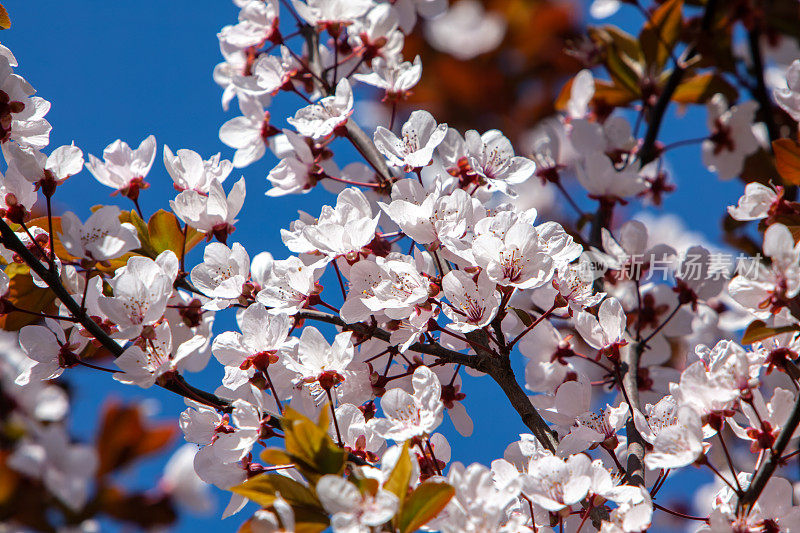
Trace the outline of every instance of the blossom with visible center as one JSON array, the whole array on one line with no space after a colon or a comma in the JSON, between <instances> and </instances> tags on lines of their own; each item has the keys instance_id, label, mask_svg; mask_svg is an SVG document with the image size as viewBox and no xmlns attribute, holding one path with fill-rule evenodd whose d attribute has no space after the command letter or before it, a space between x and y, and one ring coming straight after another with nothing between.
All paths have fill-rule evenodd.
<instances>
[{"instance_id":1,"label":"blossom with visible center","mask_svg":"<svg viewBox=\"0 0 800 533\"><path fill-rule=\"evenodd\" d=\"M242 333L228 331L220 334L213 340L212 353L223 366L241 370L243 372L227 372L222 384L234 389L246 383L256 372L269 373L280 357L278 353L286 344L291 324L289 316L285 314L271 315L262 305L254 304L246 309L239 318Z\"/></svg>"},{"instance_id":2,"label":"blossom with visible center","mask_svg":"<svg viewBox=\"0 0 800 533\"><path fill-rule=\"evenodd\" d=\"M375 145L378 149L388 160L391 165L397 167L403 167L407 171L421 168L431 164L434 151L444 138L447 131L447 124L437 124L433 116L425 110L418 110L413 112L402 128L401 138L397 137L393 132L380 126L376 130L374 135Z\"/></svg>"},{"instance_id":3,"label":"blossom with visible center","mask_svg":"<svg viewBox=\"0 0 800 533\"><path fill-rule=\"evenodd\" d=\"M177 274L177 259L172 251L165 251L154 260L140 256L132 256L125 266L117 270L114 278L109 281L113 292L113 296L98 295L97 305L102 313L120 328L119 337L128 339L138 336L143 326L155 324L164 314L168 300L173 290L172 285Z\"/></svg>"},{"instance_id":4,"label":"blossom with visible center","mask_svg":"<svg viewBox=\"0 0 800 533\"><path fill-rule=\"evenodd\" d=\"M143 388L149 388L163 375L173 372L179 372L190 356L196 352L196 348L206 341L199 335L179 345L173 345L171 332L168 324L163 322L154 327L153 339L143 339L131 345L113 362L122 370L114 374L114 379L123 383L134 384Z\"/></svg>"},{"instance_id":5,"label":"blossom with visible center","mask_svg":"<svg viewBox=\"0 0 800 533\"><path fill-rule=\"evenodd\" d=\"M405 441L415 437L421 437L432 434L442 421L444 406L441 399L441 385L439 380L436 376L428 367L420 366L414 372L412 380L414 394L412 395L400 388L389 389L381 398L381 407L386 417L377 419L374 428L381 437L399 442Z\"/></svg>"},{"instance_id":6,"label":"blossom with visible center","mask_svg":"<svg viewBox=\"0 0 800 533\"><path fill-rule=\"evenodd\" d=\"M756 111L759 103L751 99L729 108L727 101L722 94L716 94L707 103L708 113L707 123L711 134L702 144L702 159L704 164L709 170L718 174L721 180L730 180L741 172L746 158L760 147L753 131Z\"/></svg>"},{"instance_id":7,"label":"blossom with visible center","mask_svg":"<svg viewBox=\"0 0 800 533\"><path fill-rule=\"evenodd\" d=\"M450 305L443 306L444 314L453 321L451 328L465 333L479 329L489 324L494 317L500 304L500 297L495 284L483 273L475 277L460 270L454 270L447 273L442 281L442 289Z\"/></svg>"},{"instance_id":8,"label":"blossom with visible center","mask_svg":"<svg viewBox=\"0 0 800 533\"><path fill-rule=\"evenodd\" d=\"M222 243L210 243L205 248L202 263L191 269L190 278L193 284L211 300L202 305L204 309L217 310L225 309L235 302L242 294L244 285L250 275L250 261L248 253L240 243L234 243L230 249Z\"/></svg>"},{"instance_id":9,"label":"blossom with visible center","mask_svg":"<svg viewBox=\"0 0 800 533\"><path fill-rule=\"evenodd\" d=\"M498 130L489 130L481 135L476 130L470 130L465 133L465 143L468 155L467 159L472 169L479 175L488 181L490 185L503 192L513 193L512 185L520 184L533 176L536 169L535 163L529 159L519 156L515 156L511 142Z\"/></svg>"},{"instance_id":10,"label":"blossom with visible center","mask_svg":"<svg viewBox=\"0 0 800 533\"><path fill-rule=\"evenodd\" d=\"M336 129L346 123L353 110L353 96L351 86L345 77L337 85L334 95L325 97L297 111L294 117L287 120L301 135L315 139L322 139L333 133Z\"/></svg>"},{"instance_id":11,"label":"blossom with visible center","mask_svg":"<svg viewBox=\"0 0 800 533\"><path fill-rule=\"evenodd\" d=\"M499 235L495 233L479 234L472 243L472 252L477 265L484 269L488 278L499 285L515 287L519 289L532 289L543 285L548 282L554 273L553 260L547 252L546 244L532 225L524 222L516 222Z\"/></svg>"},{"instance_id":12,"label":"blossom with visible center","mask_svg":"<svg viewBox=\"0 0 800 533\"><path fill-rule=\"evenodd\" d=\"M116 258L141 246L135 226L129 223L119 223L120 209L115 206L104 206L97 210L82 224L73 212L65 212L61 217L62 232L57 236L69 253L74 256L100 262Z\"/></svg>"}]
</instances>

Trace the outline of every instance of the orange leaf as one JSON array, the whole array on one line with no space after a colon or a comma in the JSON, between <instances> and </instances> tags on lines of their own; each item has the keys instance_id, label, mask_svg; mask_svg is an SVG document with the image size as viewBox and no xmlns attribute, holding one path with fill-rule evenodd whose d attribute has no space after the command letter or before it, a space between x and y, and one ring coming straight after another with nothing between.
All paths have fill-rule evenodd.
<instances>
[{"instance_id":1,"label":"orange leaf","mask_svg":"<svg viewBox=\"0 0 800 533\"><path fill-rule=\"evenodd\" d=\"M800 145L794 140L787 138L782 138L772 142L773 150L775 154L776 166L779 173L786 183L796 185L800 185Z\"/></svg>"},{"instance_id":2,"label":"orange leaf","mask_svg":"<svg viewBox=\"0 0 800 533\"><path fill-rule=\"evenodd\" d=\"M9 29L11 26L11 20L7 11L0 3L0 29Z\"/></svg>"},{"instance_id":3,"label":"orange leaf","mask_svg":"<svg viewBox=\"0 0 800 533\"><path fill-rule=\"evenodd\" d=\"M10 277L9 290L6 296L18 308L39 313L52 310L52 304L55 299L54 293L48 289L38 287L34 284L28 267L21 264L13 263L6 268L6 274ZM0 328L9 331L15 331L40 319L36 316L28 313L13 312L0 317Z\"/></svg>"},{"instance_id":4,"label":"orange leaf","mask_svg":"<svg viewBox=\"0 0 800 533\"><path fill-rule=\"evenodd\" d=\"M168 445L174 437L175 429L172 423L164 423L145 425L145 421L139 408L135 406L125 406L115 401L105 406L102 424L98 434L97 445L100 465L98 471L98 476L102 476L130 463L143 456L158 452Z\"/></svg>"}]
</instances>

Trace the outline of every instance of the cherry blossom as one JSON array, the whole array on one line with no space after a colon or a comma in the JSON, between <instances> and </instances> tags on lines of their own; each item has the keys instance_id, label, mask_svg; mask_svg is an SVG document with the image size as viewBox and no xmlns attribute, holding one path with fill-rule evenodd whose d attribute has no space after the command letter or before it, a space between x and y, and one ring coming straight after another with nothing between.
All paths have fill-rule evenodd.
<instances>
[{"instance_id":1,"label":"cherry blossom","mask_svg":"<svg viewBox=\"0 0 800 533\"><path fill-rule=\"evenodd\" d=\"M168 323L161 323L154 328L154 338L129 346L114 362L123 371L114 374L114 378L123 383L134 384L144 388L152 386L158 378L168 373L180 371L187 358L194 354L198 345L205 341L201 336L196 336L180 345L173 345L172 336Z\"/></svg>"},{"instance_id":2,"label":"cherry blossom","mask_svg":"<svg viewBox=\"0 0 800 533\"><path fill-rule=\"evenodd\" d=\"M48 145L51 127L48 121L44 118L51 106L47 100L33 95L36 91L24 78L13 72L12 66L16 66L16 61L4 54L0 54L0 90L5 108L3 112L4 118L0 138L0 143L5 143L12 140L24 146L40 149Z\"/></svg>"},{"instance_id":3,"label":"cherry blossom","mask_svg":"<svg viewBox=\"0 0 800 533\"><path fill-rule=\"evenodd\" d=\"M463 0L454 4L441 16L428 22L425 29L426 37L432 46L461 60L467 60L494 50L504 38L506 30L506 21L495 13L485 11L479 2L472 0Z\"/></svg>"},{"instance_id":4,"label":"cherry blossom","mask_svg":"<svg viewBox=\"0 0 800 533\"><path fill-rule=\"evenodd\" d=\"M245 167L262 158L266 152L266 144L271 136L276 134L280 131L270 125L269 113L265 112L263 104L254 96L240 95L238 99L239 107L242 115L229 120L220 127L219 138L226 145L236 150L232 162L234 167L240 168Z\"/></svg>"},{"instance_id":5,"label":"cherry blossom","mask_svg":"<svg viewBox=\"0 0 800 533\"><path fill-rule=\"evenodd\" d=\"M166 144L163 149L163 160L168 173L172 177L176 190L192 190L202 193L210 193L213 181L223 182L232 171L232 163L221 158L219 153L206 160L194 151L186 149L180 149L174 154Z\"/></svg>"},{"instance_id":6,"label":"cherry blossom","mask_svg":"<svg viewBox=\"0 0 800 533\"><path fill-rule=\"evenodd\" d=\"M250 259L244 247L239 243L233 243L230 249L226 245L219 243L211 243L204 249L203 262L192 269L190 276L192 283L207 296L211 299L202 306L206 309L215 310L225 309L233 303L242 295L243 287L249 276L250 268Z\"/></svg>"},{"instance_id":7,"label":"cherry blossom","mask_svg":"<svg viewBox=\"0 0 800 533\"><path fill-rule=\"evenodd\" d=\"M51 319L46 319L46 326L30 325L21 329L19 337L19 343L23 351L34 363L19 374L16 380L17 384L24 385L32 381L40 381L53 379L61 375L64 369L79 364L79 356L89 340L79 335L75 327L65 331L59 323Z\"/></svg>"},{"instance_id":8,"label":"cherry blossom","mask_svg":"<svg viewBox=\"0 0 800 533\"><path fill-rule=\"evenodd\" d=\"M557 511L578 502L586 496L591 486L591 460L583 454L570 455L566 460L551 456L547 456L534 460L529 468L528 476L525 482L525 490L530 496L533 502L549 511Z\"/></svg>"},{"instance_id":9,"label":"cherry blossom","mask_svg":"<svg viewBox=\"0 0 800 533\"><path fill-rule=\"evenodd\" d=\"M729 108L725 97L718 93L708 103L708 125L711 135L702 145L702 155L703 163L712 171L717 173L721 179L731 179L740 172L744 163L744 159L758 149L758 142L753 131L754 116L757 108L756 102L750 101Z\"/></svg>"},{"instance_id":10,"label":"cherry blossom","mask_svg":"<svg viewBox=\"0 0 800 533\"><path fill-rule=\"evenodd\" d=\"M47 488L72 511L79 511L88 501L90 484L98 465L98 458L92 447L84 444L74 444L70 442L63 426L58 424L35 428L34 438L26 438L10 457L8 464L10 468L41 480Z\"/></svg>"},{"instance_id":11,"label":"cherry blossom","mask_svg":"<svg viewBox=\"0 0 800 533\"><path fill-rule=\"evenodd\" d=\"M439 425L442 421L443 413L443 405L441 399L441 384L433 372L425 366L421 366L414 371L412 382L414 394L412 395L400 388L391 389L381 398L381 406L386 418L377 419L374 429L381 437L399 442L415 437L430 435Z\"/></svg>"},{"instance_id":12,"label":"cherry blossom","mask_svg":"<svg viewBox=\"0 0 800 533\"><path fill-rule=\"evenodd\" d=\"M343 79L338 83L334 95L323 98L317 102L299 110L294 117L287 120L302 135L316 139L327 137L346 122L353 109L353 96L351 87L347 79Z\"/></svg>"},{"instance_id":13,"label":"cherry blossom","mask_svg":"<svg viewBox=\"0 0 800 533\"><path fill-rule=\"evenodd\" d=\"M64 145L53 150L48 156L32 147L11 143L3 143L2 148L4 157L10 166L14 166L19 173L29 181L35 183L39 187L44 187L45 194L53 194L56 186L62 183L71 176L80 172L84 165L83 153L81 149L73 145Z\"/></svg>"},{"instance_id":14,"label":"cherry blossom","mask_svg":"<svg viewBox=\"0 0 800 533\"><path fill-rule=\"evenodd\" d=\"M62 215L62 232L58 237L68 252L74 256L100 262L116 258L140 246L140 242L135 228L131 223L119 223L120 209L114 206L105 206L92 213L85 223L81 223L74 213L68 212Z\"/></svg>"},{"instance_id":15,"label":"cherry blossom","mask_svg":"<svg viewBox=\"0 0 800 533\"><path fill-rule=\"evenodd\" d=\"M489 324L495 315L500 303L500 297L496 290L495 285L487 276L479 275L476 279L472 276L461 271L451 271L442 279L442 288L450 304L443 307L443 311L453 322L452 327L458 331L465 332L473 331Z\"/></svg>"},{"instance_id":16,"label":"cherry blossom","mask_svg":"<svg viewBox=\"0 0 800 533\"><path fill-rule=\"evenodd\" d=\"M315 327L308 327L303 330L296 348L296 352L286 353L285 365L290 370L297 373L302 380L309 383L317 382L326 391L345 380L343 374L353 358L354 352L351 340L351 334L346 332L337 334L332 343L328 343L320 332Z\"/></svg>"},{"instance_id":17,"label":"cherry blossom","mask_svg":"<svg viewBox=\"0 0 800 533\"><path fill-rule=\"evenodd\" d=\"M104 149L102 161L96 157L90 154L86 166L87 170L102 184L112 188L121 194L137 201L140 189L145 189L149 186L144 180L150 171L156 155L156 138L151 134L141 142L138 148L132 149L126 142L119 140L115 141Z\"/></svg>"},{"instance_id":18,"label":"cherry blossom","mask_svg":"<svg viewBox=\"0 0 800 533\"><path fill-rule=\"evenodd\" d=\"M361 494L356 486L341 477L332 475L326 475L321 478L317 484L317 492L324 507L332 515L331 524L333 531L337 533L368 533L375 527L380 526L390 520L398 509L398 498L393 494L380 488L375 495Z\"/></svg>"},{"instance_id":19,"label":"cherry blossom","mask_svg":"<svg viewBox=\"0 0 800 533\"><path fill-rule=\"evenodd\" d=\"M514 185L522 183L532 176L535 170L535 164L529 159L519 156L515 156L511 142L498 130L490 130L480 135L475 130L468 130L465 135L465 141L468 154L468 159L472 169L494 186L503 192L514 191L509 185Z\"/></svg>"},{"instance_id":20,"label":"cherry blossom","mask_svg":"<svg viewBox=\"0 0 800 533\"><path fill-rule=\"evenodd\" d=\"M207 196L194 190L185 190L178 194L174 200L170 201L171 206L177 216L186 223L199 230L214 236L221 242L226 242L227 238L235 229L236 218L242 207L246 194L244 177L234 184L227 196L218 180L212 180Z\"/></svg>"},{"instance_id":21,"label":"cherry blossom","mask_svg":"<svg viewBox=\"0 0 800 533\"><path fill-rule=\"evenodd\" d=\"M102 313L120 327L119 337L130 339L140 334L143 326L152 325L163 316L177 271L177 262L173 252L167 251L159 255L155 261L148 258L138 256L130 258L125 267L121 268L110 282L114 296L100 295L97 299L97 304Z\"/></svg>"},{"instance_id":22,"label":"cherry blossom","mask_svg":"<svg viewBox=\"0 0 800 533\"><path fill-rule=\"evenodd\" d=\"M214 339L212 350L218 361L226 366L243 372L227 372L222 384L235 389L246 382L257 371L267 374L273 365L278 362L278 353L286 344L291 324L287 315L283 314L275 315L269 314L263 306L254 305L245 309L240 318L242 333L224 332Z\"/></svg>"},{"instance_id":23,"label":"cherry blossom","mask_svg":"<svg viewBox=\"0 0 800 533\"><path fill-rule=\"evenodd\" d=\"M785 73L786 87L778 88L773 91L773 95L778 105L792 117L796 121L800 121L800 60L794 60Z\"/></svg>"},{"instance_id":24,"label":"cherry blossom","mask_svg":"<svg viewBox=\"0 0 800 533\"><path fill-rule=\"evenodd\" d=\"M391 131L379 126L375 133L375 145L387 158L390 164L397 167L403 167L408 171L429 165L431 163L434 150L443 140L447 130L447 124L437 124L433 116L425 111L414 111L402 128L402 139L397 137Z\"/></svg>"},{"instance_id":25,"label":"cherry blossom","mask_svg":"<svg viewBox=\"0 0 800 533\"><path fill-rule=\"evenodd\" d=\"M404 98L419 81L421 77L422 68L420 59L418 55L413 62L391 63L380 57L374 59L372 63L372 71L368 74L357 73L352 77L358 81L385 90L384 100L394 101ZM400 3L396 2L394 8Z\"/></svg>"}]
</instances>

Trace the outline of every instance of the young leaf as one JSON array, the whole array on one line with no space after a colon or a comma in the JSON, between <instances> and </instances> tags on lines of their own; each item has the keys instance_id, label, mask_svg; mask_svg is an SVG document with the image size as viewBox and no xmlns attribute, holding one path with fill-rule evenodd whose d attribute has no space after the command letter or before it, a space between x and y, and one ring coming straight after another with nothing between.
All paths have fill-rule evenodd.
<instances>
[{"instance_id":1,"label":"young leaf","mask_svg":"<svg viewBox=\"0 0 800 533\"><path fill-rule=\"evenodd\" d=\"M426 482L418 486L405 502L399 522L400 533L409 533L417 530L438 515L445 507L455 493L455 489L446 483Z\"/></svg>"},{"instance_id":2,"label":"young leaf","mask_svg":"<svg viewBox=\"0 0 800 533\"><path fill-rule=\"evenodd\" d=\"M175 215L164 210L160 210L152 215L147 225L149 241L156 255L167 250L172 250L179 258L183 249L183 232ZM185 252L191 249L203 239L203 234L192 228L188 228L186 238Z\"/></svg>"},{"instance_id":3,"label":"young leaf","mask_svg":"<svg viewBox=\"0 0 800 533\"><path fill-rule=\"evenodd\" d=\"M677 42L681 28L681 11L683 4L683 0L668 0L655 10L641 32L639 39L646 64L650 67L652 72L657 74L662 70Z\"/></svg>"},{"instance_id":4,"label":"young leaf","mask_svg":"<svg viewBox=\"0 0 800 533\"><path fill-rule=\"evenodd\" d=\"M7 11L1 3L0 5L0 29L9 29L11 26L11 20L9 15Z\"/></svg>"},{"instance_id":5,"label":"young leaf","mask_svg":"<svg viewBox=\"0 0 800 533\"><path fill-rule=\"evenodd\" d=\"M323 408L319 424L315 423L306 417L289 408L285 411L282 423L284 429L286 450L302 473L312 481L324 474L338 474L342 472L345 466L346 452L335 444L328 434L326 424L324 429L320 426L325 424L328 419Z\"/></svg>"},{"instance_id":6,"label":"young leaf","mask_svg":"<svg viewBox=\"0 0 800 533\"><path fill-rule=\"evenodd\" d=\"M800 185L800 145L792 139L788 138L781 138L772 142L773 150L775 154L775 160L777 169L782 178L787 184Z\"/></svg>"},{"instance_id":7,"label":"young leaf","mask_svg":"<svg viewBox=\"0 0 800 533\"><path fill-rule=\"evenodd\" d=\"M798 326L794 325L784 326L775 328L769 327L762 320L756 320L749 324L744 333L741 342L743 344L750 344L778 335L799 330Z\"/></svg>"},{"instance_id":8,"label":"young leaf","mask_svg":"<svg viewBox=\"0 0 800 533\"><path fill-rule=\"evenodd\" d=\"M230 489L234 493L241 495L264 507L269 507L274 503L277 493L293 507L297 506L303 508L318 509L320 513L324 513L321 504L311 489L293 479L277 474L260 474Z\"/></svg>"},{"instance_id":9,"label":"young leaf","mask_svg":"<svg viewBox=\"0 0 800 533\"><path fill-rule=\"evenodd\" d=\"M37 312L52 311L55 295L50 289L42 288L35 285L30 275L30 268L25 264L12 263L5 269L6 275L10 278L9 289L6 295L8 300L21 309ZM16 331L28 325L41 319L35 315L21 312L12 312L0 317L0 328L9 331Z\"/></svg>"},{"instance_id":10,"label":"young leaf","mask_svg":"<svg viewBox=\"0 0 800 533\"><path fill-rule=\"evenodd\" d=\"M724 95L728 101L735 101L738 96L737 90L727 81L721 76L715 73L708 72L689 77L682 82L673 93L672 100L678 103L687 104L705 104L715 94L720 93Z\"/></svg>"},{"instance_id":11,"label":"young leaf","mask_svg":"<svg viewBox=\"0 0 800 533\"><path fill-rule=\"evenodd\" d=\"M403 446L396 464L389 476L384 484L384 488L398 497L400 504L400 509L402 509L403 502L407 494L412 472L412 464L408 452L408 440L403 445Z\"/></svg>"}]
</instances>

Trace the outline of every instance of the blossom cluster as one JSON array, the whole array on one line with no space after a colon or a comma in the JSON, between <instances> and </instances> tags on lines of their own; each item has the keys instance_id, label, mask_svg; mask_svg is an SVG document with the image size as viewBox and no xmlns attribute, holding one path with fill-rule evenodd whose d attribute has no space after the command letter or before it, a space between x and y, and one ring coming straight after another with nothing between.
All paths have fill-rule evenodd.
<instances>
[{"instance_id":1,"label":"blossom cluster","mask_svg":"<svg viewBox=\"0 0 800 533\"><path fill-rule=\"evenodd\" d=\"M189 444L169 478L190 505L203 506L199 480L233 492L222 517L234 516L251 500L264 507L247 520L250 531L293 531L321 513L335 533L401 529L410 523L441 531L646 531L660 512L701 522L701 531L790 531L800 527L791 481L776 472L800 422L798 354L800 350L800 245L796 239L800 207L781 185L749 182L728 216L742 224L758 220L756 250L733 265L732 254L703 243L668 240L640 219L619 220L622 206L640 201L656 204L670 191L660 154L646 162L638 130L623 113L603 113L596 97L607 84L586 68L573 77L562 111L530 132L518 148L499 129L459 131L424 110L397 111L423 76L421 60L402 57L404 41L422 19L431 45L467 58L499 45L504 30L474 2L339 0L235 0L240 18L217 34L224 61L213 70L226 111L235 99L241 114L220 125L219 139L235 151L232 160L161 146L163 165L177 192L166 209L146 218L139 205L160 148L154 135L134 147L117 139L97 158L70 144L45 153L50 127L44 117L49 107L18 74L11 51L0 49L0 89L9 101L1 148L8 168L0 180L2 255L9 266L0 277L3 314L27 311L11 287L20 275L52 293L52 309L27 310L37 320L18 329L19 352L9 346L2 361L27 431L8 459L9 468L41 479L51 494L74 512L84 509L97 458L83 445L72 443L61 425L67 402L50 382L75 366L93 367L97 350L114 356L113 379L138 388L160 386L187 398L178 423ZM280 233L287 253L249 250L235 238L247 191L263 187L249 175L230 185L229 176L271 153L279 160L266 176L266 195L303 194L322 184L336 200L288 223ZM445 413L460 436L481 432L468 413L463 374L500 384L497 403L519 412L527 430L489 465L462 464L442 429ZM754 100L729 105L722 93L707 98L708 131L699 142L703 163L723 180L740 175L747 157L764 148ZM100 183L133 203L133 211L103 205L85 219L69 211L56 218L50 201L62 183L85 169ZM688 468L701 468L715 476L715 495L700 517L671 510L656 502L660 488ZM392 115L367 134L356 121L356 94L369 89L382 98ZM800 115L799 61L790 67L774 99L795 121ZM538 197L554 187L578 213L581 225L562 224ZM309 420L322 420L324 439L305 428L319 464L298 460L294 432ZM217 364L225 372L216 390L207 393L189 385L190 374ZM486 28L481 41L464 43L457 29L465 17ZM293 117L273 117L268 109L277 97L299 103ZM425 516L408 503L427 490L436 509ZM347 468L323 470L321 456L345 453ZM214 331L216 313L235 315L236 330ZM343 144L354 146L362 159L340 166ZM47 217L33 218L38 190L47 202ZM188 252L204 240L202 260L191 266ZM525 374L518 382L511 361L524 360ZM598 212L586 215L571 194ZM300 28L292 35L283 28L289 18Z\"/></svg>"}]
</instances>

